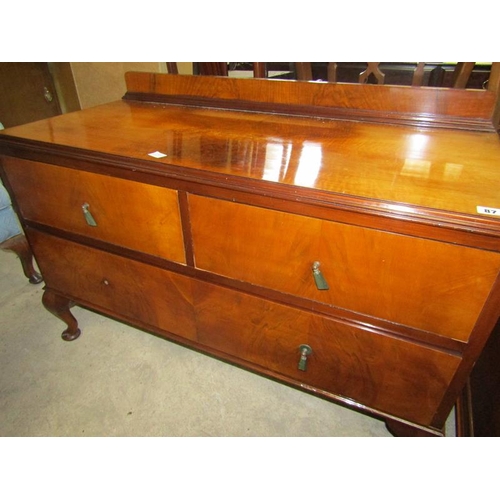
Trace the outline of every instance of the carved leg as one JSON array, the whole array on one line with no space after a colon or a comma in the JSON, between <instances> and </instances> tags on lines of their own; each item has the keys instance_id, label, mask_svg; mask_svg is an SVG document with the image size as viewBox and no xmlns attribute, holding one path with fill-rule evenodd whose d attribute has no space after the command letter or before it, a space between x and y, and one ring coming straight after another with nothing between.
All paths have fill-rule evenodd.
<instances>
[{"instance_id":1,"label":"carved leg","mask_svg":"<svg viewBox=\"0 0 500 500\"><path fill-rule=\"evenodd\" d=\"M42 297L42 302L46 309L67 324L68 328L62 333L62 339L66 341L71 341L77 339L81 333L77 321L70 311L71 304L70 300L49 290L46 289Z\"/></svg>"},{"instance_id":2,"label":"carved leg","mask_svg":"<svg viewBox=\"0 0 500 500\"><path fill-rule=\"evenodd\" d=\"M23 234L19 234L3 242L0 246L3 250L13 251L20 259L24 274L28 278L30 283L37 284L43 281L42 275L35 271L33 264L33 256L25 236Z\"/></svg>"},{"instance_id":3,"label":"carved leg","mask_svg":"<svg viewBox=\"0 0 500 500\"><path fill-rule=\"evenodd\" d=\"M437 431L429 430L422 428L414 427L410 425L391 419L386 419L386 426L389 431L392 434L397 437L438 437L444 435Z\"/></svg>"}]
</instances>

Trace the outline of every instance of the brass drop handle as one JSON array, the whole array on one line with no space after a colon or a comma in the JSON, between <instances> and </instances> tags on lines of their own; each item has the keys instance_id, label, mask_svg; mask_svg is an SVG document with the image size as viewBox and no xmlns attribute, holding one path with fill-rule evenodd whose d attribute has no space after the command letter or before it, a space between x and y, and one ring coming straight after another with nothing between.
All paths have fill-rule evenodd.
<instances>
[{"instance_id":1,"label":"brass drop handle","mask_svg":"<svg viewBox=\"0 0 500 500\"><path fill-rule=\"evenodd\" d=\"M313 275L317 289L320 290L329 290L329 286L320 269L320 262L316 261L313 264L312 269Z\"/></svg>"},{"instance_id":2,"label":"brass drop handle","mask_svg":"<svg viewBox=\"0 0 500 500\"><path fill-rule=\"evenodd\" d=\"M298 367L298 369L302 371L306 371L307 367L307 364L308 356L312 354L312 348L308 345L303 344L299 346L300 353L300 357Z\"/></svg>"},{"instance_id":3,"label":"brass drop handle","mask_svg":"<svg viewBox=\"0 0 500 500\"><path fill-rule=\"evenodd\" d=\"M82 206L82 210L86 221L89 226L97 226L97 224L89 209L89 204L85 202Z\"/></svg>"}]
</instances>

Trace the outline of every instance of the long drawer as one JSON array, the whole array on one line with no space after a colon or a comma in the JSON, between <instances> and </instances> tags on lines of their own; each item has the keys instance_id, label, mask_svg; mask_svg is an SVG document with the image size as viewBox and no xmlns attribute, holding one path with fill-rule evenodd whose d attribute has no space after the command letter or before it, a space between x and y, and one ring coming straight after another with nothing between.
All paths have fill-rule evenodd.
<instances>
[{"instance_id":1,"label":"long drawer","mask_svg":"<svg viewBox=\"0 0 500 500\"><path fill-rule=\"evenodd\" d=\"M47 286L76 300L80 299L105 311L138 322L144 326L152 326L189 339L196 339L196 330L191 281L187 277L119 256L85 246L34 230L28 228L28 235Z\"/></svg>"},{"instance_id":2,"label":"long drawer","mask_svg":"<svg viewBox=\"0 0 500 500\"><path fill-rule=\"evenodd\" d=\"M189 201L194 249L195 263L198 268L283 292L460 340L467 340L487 297L500 268L500 254L461 246L354 226L194 195L189 195ZM318 290L312 270L315 261L328 286L328 290Z\"/></svg>"},{"instance_id":3,"label":"long drawer","mask_svg":"<svg viewBox=\"0 0 500 500\"><path fill-rule=\"evenodd\" d=\"M199 342L225 353L255 364L304 385L346 398L374 409L401 417L423 425L429 425L460 362L460 357L366 330L239 292L201 282L195 288L195 298ZM301 346L307 346L311 349L300 369L302 351Z\"/></svg>"},{"instance_id":4,"label":"long drawer","mask_svg":"<svg viewBox=\"0 0 500 500\"><path fill-rule=\"evenodd\" d=\"M7 157L3 159L3 166L15 194L23 216L26 220L40 223L70 232L94 238L132 249L148 253L181 263L185 263L185 255L177 191L108 176L32 161Z\"/></svg>"}]
</instances>

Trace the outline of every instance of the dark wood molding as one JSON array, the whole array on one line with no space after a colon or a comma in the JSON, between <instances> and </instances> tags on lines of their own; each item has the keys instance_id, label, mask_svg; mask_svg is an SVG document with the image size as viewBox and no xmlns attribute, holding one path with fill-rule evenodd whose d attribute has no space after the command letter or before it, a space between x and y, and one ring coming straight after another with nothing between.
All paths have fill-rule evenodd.
<instances>
[{"instance_id":1,"label":"dark wood molding","mask_svg":"<svg viewBox=\"0 0 500 500\"><path fill-rule=\"evenodd\" d=\"M297 191L297 187L271 183L264 183L260 180L208 171L200 171L189 168L146 160L122 157L99 152L90 153L76 148L56 145L47 146L20 138L4 136L1 142L1 153L8 156L14 156L30 160L39 160L78 169L101 173L100 165L105 166L106 171L115 170L114 175L128 180L142 174L144 182L207 195L234 198L234 193L241 193L241 201L248 202L250 197L257 206L261 202L270 209L277 200L282 200L286 205L280 204L280 209L294 212L293 206L298 205L302 214L305 207L309 207L310 213L323 218L329 219L328 211L334 211L336 220L342 221L343 213L347 214L352 224L352 215L360 217L359 225L370 225L366 218L370 218L373 229L379 227L377 220L381 216L392 221L394 228L415 236L424 235L428 238L434 239L429 232L429 225L435 235L435 239L445 239L464 245L479 246L487 250L500 250L500 228L497 220L465 214L376 199L371 199L301 187Z\"/></svg>"},{"instance_id":2,"label":"dark wood molding","mask_svg":"<svg viewBox=\"0 0 500 500\"><path fill-rule=\"evenodd\" d=\"M311 117L349 121L357 121L371 123L376 123L429 128L440 128L490 132L497 130L490 119L418 113L392 112L372 109L351 109L339 107L289 105L282 103L271 103L236 100L186 96L181 95L167 96L152 94L127 92L123 98L131 101L154 102L179 106L186 106L212 108L224 110L245 111L250 109L254 112L271 113L294 116Z\"/></svg>"},{"instance_id":3,"label":"dark wood molding","mask_svg":"<svg viewBox=\"0 0 500 500\"><path fill-rule=\"evenodd\" d=\"M457 89L382 85L338 84L322 82L292 81L281 81L270 79L253 80L210 76L172 75L130 72L126 74L127 91L123 99L185 106L208 107L229 110L238 110L357 121L436 128L447 128L480 131L495 131L497 127L495 109L497 98L496 92L484 90Z\"/></svg>"},{"instance_id":4,"label":"dark wood molding","mask_svg":"<svg viewBox=\"0 0 500 500\"><path fill-rule=\"evenodd\" d=\"M317 314L334 317L339 321L376 334L409 341L417 345L434 349L455 356L461 356L466 348L466 343L431 332L384 320L345 309L338 308L312 301L306 298L296 297L273 290L211 273L195 267L193 263L188 262L187 266L141 252L114 245L103 241L73 234L38 223L31 221L27 221L27 232L33 238L37 237L35 232L42 232L60 238L82 244L117 255L121 255L136 261L167 270L188 275L198 280L233 289L261 298L272 297L275 303L291 304L295 307L307 311L314 310Z\"/></svg>"}]
</instances>

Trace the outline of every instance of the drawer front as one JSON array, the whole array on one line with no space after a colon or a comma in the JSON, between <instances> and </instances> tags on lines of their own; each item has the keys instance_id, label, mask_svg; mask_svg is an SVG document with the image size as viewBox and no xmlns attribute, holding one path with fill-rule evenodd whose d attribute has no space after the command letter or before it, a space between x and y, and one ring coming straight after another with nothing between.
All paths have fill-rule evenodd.
<instances>
[{"instance_id":1,"label":"drawer front","mask_svg":"<svg viewBox=\"0 0 500 500\"><path fill-rule=\"evenodd\" d=\"M195 304L199 331L198 338L201 343L255 364L277 374L292 378L297 382L349 399L368 407L424 425L431 425L433 417L460 362L458 357L401 340L359 329L355 327L238 292L207 284L200 284L195 290ZM313 352L308 356L305 371L299 369L300 345L309 345Z\"/></svg>"},{"instance_id":2,"label":"drawer front","mask_svg":"<svg viewBox=\"0 0 500 500\"><path fill-rule=\"evenodd\" d=\"M219 200L190 195L189 200L196 267L287 293L457 339L467 340L488 295L500 267L500 254L439 242L327 221ZM329 290L318 290L313 276L312 267L317 260L320 264L319 269L329 286Z\"/></svg>"},{"instance_id":3,"label":"drawer front","mask_svg":"<svg viewBox=\"0 0 500 500\"><path fill-rule=\"evenodd\" d=\"M104 309L106 312L159 328L192 340L196 338L194 314L192 302L191 283L188 278L173 273L46 234L29 228L28 236L46 283L50 288Z\"/></svg>"},{"instance_id":4,"label":"drawer front","mask_svg":"<svg viewBox=\"0 0 500 500\"><path fill-rule=\"evenodd\" d=\"M148 253L181 263L185 263L185 257L177 191L87 172L20 159L4 158L3 163L9 181L15 193L22 215L25 219L44 224L67 231L109 242L135 250ZM88 209L97 225L89 225L82 208L84 204L88 204Z\"/></svg>"}]
</instances>

